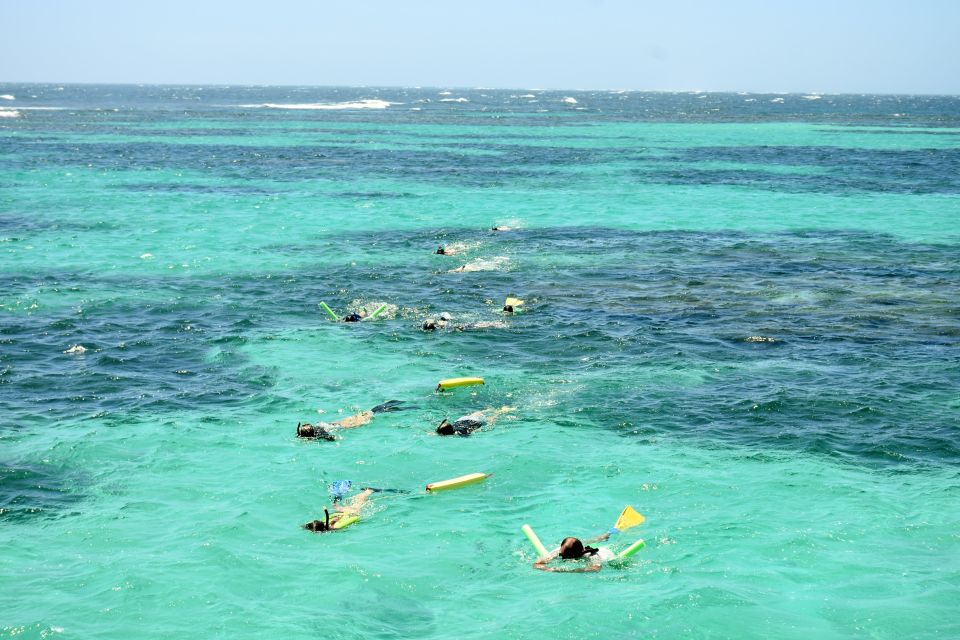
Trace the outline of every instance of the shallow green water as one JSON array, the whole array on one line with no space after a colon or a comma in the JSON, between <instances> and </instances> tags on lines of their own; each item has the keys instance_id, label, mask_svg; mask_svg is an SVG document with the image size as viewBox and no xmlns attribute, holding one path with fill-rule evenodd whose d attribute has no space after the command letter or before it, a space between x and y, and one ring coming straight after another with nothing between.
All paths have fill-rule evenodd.
<instances>
[{"instance_id":1,"label":"shallow green water","mask_svg":"<svg viewBox=\"0 0 960 640\"><path fill-rule=\"evenodd\" d=\"M470 103L440 103L437 90L4 86L20 116L0 119L0 346L0 628L6 637L305 637L328 633L347 638L691 638L940 638L960 635L955 606L960 594L959 433L960 101L951 98L784 96L637 94L541 93L534 104L510 92L459 91ZM576 576L540 573L519 526L530 522L549 547L568 535L588 537L608 529L624 504L633 504L648 520L620 537L618 548L642 536L648 546L624 566ZM330 481L410 490L410 494L377 494L359 525L327 536L300 527L323 512ZM380 416L334 443L297 441L296 422L335 419L391 399L404 400L418 408ZM494 321L507 294L526 298L529 310L490 330L419 332L422 319L446 311L458 322ZM506 404L518 410L470 438L440 438L431 433L439 420ZM382 110L278 110L238 105L348 101L363 97L399 102ZM318 302L338 310L394 304L381 321L351 325L329 323ZM482 484L437 495L423 493L425 483L479 471L495 474ZM436 380L463 375L485 376L485 387L435 394ZM465 243L462 256L434 256L437 244ZM450 273L466 263L490 269Z\"/></svg>"}]
</instances>

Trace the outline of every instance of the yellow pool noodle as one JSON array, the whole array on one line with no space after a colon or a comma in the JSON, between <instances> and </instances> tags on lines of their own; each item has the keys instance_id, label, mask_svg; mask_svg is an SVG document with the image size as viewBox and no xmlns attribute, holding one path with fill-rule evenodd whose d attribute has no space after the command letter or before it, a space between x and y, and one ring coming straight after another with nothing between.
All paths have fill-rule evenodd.
<instances>
[{"instance_id":1,"label":"yellow pool noodle","mask_svg":"<svg viewBox=\"0 0 960 640\"><path fill-rule=\"evenodd\" d=\"M444 390L461 387L479 385L485 384L484 379L477 377L461 377L442 380L438 383L437 390Z\"/></svg>"},{"instance_id":2,"label":"yellow pool noodle","mask_svg":"<svg viewBox=\"0 0 960 640\"><path fill-rule=\"evenodd\" d=\"M474 473L447 480L433 483L425 485L428 492L433 492L457 488L475 483L480 482L487 478L491 474L479 473Z\"/></svg>"}]
</instances>

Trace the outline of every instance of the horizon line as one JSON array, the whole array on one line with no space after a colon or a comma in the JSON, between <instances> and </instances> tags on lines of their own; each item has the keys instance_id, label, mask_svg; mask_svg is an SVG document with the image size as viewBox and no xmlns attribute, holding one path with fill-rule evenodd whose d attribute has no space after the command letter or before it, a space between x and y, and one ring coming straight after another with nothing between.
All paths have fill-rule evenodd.
<instances>
[{"instance_id":1,"label":"horizon line","mask_svg":"<svg viewBox=\"0 0 960 640\"><path fill-rule=\"evenodd\" d=\"M446 89L481 91L490 91L593 92L701 94L810 95L833 96L863 95L892 96L960 97L960 93L865 91L838 92L814 90L788 90L706 89L633 89L620 87L616 88L528 87L519 86L507 87L481 87L461 85L385 85L372 84L350 85L328 84L302 84L226 83L222 82L208 83L186 82L119 82L73 81L69 82L0 80L0 85L110 86L153 87L196 87L225 88L240 87L263 88L372 89L413 89L417 90Z\"/></svg>"}]
</instances>

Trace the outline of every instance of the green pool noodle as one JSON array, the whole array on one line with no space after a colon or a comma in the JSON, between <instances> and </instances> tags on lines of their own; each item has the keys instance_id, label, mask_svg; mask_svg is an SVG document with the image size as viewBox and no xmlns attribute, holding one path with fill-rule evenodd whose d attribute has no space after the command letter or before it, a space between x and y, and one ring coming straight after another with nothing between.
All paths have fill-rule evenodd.
<instances>
[{"instance_id":1,"label":"green pool noodle","mask_svg":"<svg viewBox=\"0 0 960 640\"><path fill-rule=\"evenodd\" d=\"M366 319L368 320L372 320L376 318L388 305L387 304L383 304Z\"/></svg>"},{"instance_id":2,"label":"green pool noodle","mask_svg":"<svg viewBox=\"0 0 960 640\"><path fill-rule=\"evenodd\" d=\"M639 539L631 545L619 553L617 557L619 559L626 559L630 557L644 547L645 547L645 543L643 539Z\"/></svg>"},{"instance_id":3,"label":"green pool noodle","mask_svg":"<svg viewBox=\"0 0 960 640\"><path fill-rule=\"evenodd\" d=\"M549 553L532 529L529 524L524 524L521 529L538 553L541 558L549 555Z\"/></svg>"},{"instance_id":4,"label":"green pool noodle","mask_svg":"<svg viewBox=\"0 0 960 640\"><path fill-rule=\"evenodd\" d=\"M321 301L319 305L325 312L329 314L334 321L339 321L338 317L329 307L325 302Z\"/></svg>"}]
</instances>

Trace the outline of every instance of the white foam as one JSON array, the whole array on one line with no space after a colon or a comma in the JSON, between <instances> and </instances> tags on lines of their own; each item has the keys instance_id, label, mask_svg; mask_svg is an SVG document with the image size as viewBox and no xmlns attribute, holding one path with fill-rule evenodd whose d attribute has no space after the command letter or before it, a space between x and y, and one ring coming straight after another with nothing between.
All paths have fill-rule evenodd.
<instances>
[{"instance_id":1,"label":"white foam","mask_svg":"<svg viewBox=\"0 0 960 640\"><path fill-rule=\"evenodd\" d=\"M439 94L437 95L442 95L446 96L448 95L452 95L452 92L448 91L442 91L437 93Z\"/></svg>"},{"instance_id":2,"label":"white foam","mask_svg":"<svg viewBox=\"0 0 960 640\"><path fill-rule=\"evenodd\" d=\"M88 350L83 346L78 344L71 347L63 352L63 353L72 355L77 354L83 354Z\"/></svg>"},{"instance_id":3,"label":"white foam","mask_svg":"<svg viewBox=\"0 0 960 640\"><path fill-rule=\"evenodd\" d=\"M575 98L571 97L564 97L562 101L563 102L569 104L577 104L578 102Z\"/></svg>"},{"instance_id":4,"label":"white foam","mask_svg":"<svg viewBox=\"0 0 960 640\"><path fill-rule=\"evenodd\" d=\"M488 259L479 259L468 263L451 271L451 273L460 272L469 272L499 270L509 262L509 258L505 256L499 256Z\"/></svg>"},{"instance_id":5,"label":"white foam","mask_svg":"<svg viewBox=\"0 0 960 640\"><path fill-rule=\"evenodd\" d=\"M784 103L784 99L782 98L775 98L770 100L771 103Z\"/></svg>"},{"instance_id":6,"label":"white foam","mask_svg":"<svg viewBox=\"0 0 960 640\"><path fill-rule=\"evenodd\" d=\"M0 118L13 118L20 117L20 112L16 110L12 109L6 109L0 108Z\"/></svg>"},{"instance_id":7,"label":"white foam","mask_svg":"<svg viewBox=\"0 0 960 640\"><path fill-rule=\"evenodd\" d=\"M811 95L807 95L801 96L805 99L810 100L818 100L822 98L822 96L817 94L809 94Z\"/></svg>"},{"instance_id":8,"label":"white foam","mask_svg":"<svg viewBox=\"0 0 960 640\"><path fill-rule=\"evenodd\" d=\"M439 100L439 102L445 102L464 103L469 102L469 100L465 98L461 97L457 97L459 98L444 98Z\"/></svg>"},{"instance_id":9,"label":"white foam","mask_svg":"<svg viewBox=\"0 0 960 640\"><path fill-rule=\"evenodd\" d=\"M529 99L538 97L534 94L523 94L525 95L520 95L519 98L526 98Z\"/></svg>"},{"instance_id":10,"label":"white foam","mask_svg":"<svg viewBox=\"0 0 960 640\"><path fill-rule=\"evenodd\" d=\"M295 110L345 110L368 109L385 109L392 105L403 104L376 99L366 99L364 100L343 102L339 103L290 103L286 104L276 103L249 104L237 105L242 108L262 108Z\"/></svg>"},{"instance_id":11,"label":"white foam","mask_svg":"<svg viewBox=\"0 0 960 640\"><path fill-rule=\"evenodd\" d=\"M0 99L6 100L10 101L15 100L15 96L11 94L2 94L1 96L0 94Z\"/></svg>"}]
</instances>

